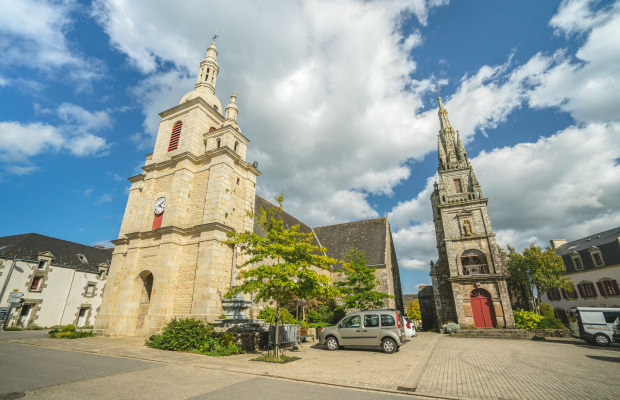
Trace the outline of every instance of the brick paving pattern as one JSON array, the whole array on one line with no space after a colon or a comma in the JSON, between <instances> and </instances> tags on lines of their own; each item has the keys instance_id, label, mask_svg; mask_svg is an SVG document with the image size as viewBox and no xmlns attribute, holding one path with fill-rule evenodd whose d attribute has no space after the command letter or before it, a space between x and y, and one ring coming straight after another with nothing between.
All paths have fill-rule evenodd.
<instances>
[{"instance_id":1,"label":"brick paving pattern","mask_svg":"<svg viewBox=\"0 0 620 400\"><path fill-rule=\"evenodd\" d=\"M144 338L107 338L99 337L74 340L38 338L12 340L20 343L60 349L123 357L260 376L266 376L374 390L391 391L406 390L418 396L458 399L581 399L620 399L620 346L615 345L605 348L595 347L575 339L559 339L542 341L452 337L431 333L421 333L397 353L389 355L376 350L361 350L345 349L333 352L307 344L299 351L287 353L302 359L291 363L280 365L250 361L257 354L249 354L227 357L213 357L157 350L144 347Z\"/></svg>"}]
</instances>

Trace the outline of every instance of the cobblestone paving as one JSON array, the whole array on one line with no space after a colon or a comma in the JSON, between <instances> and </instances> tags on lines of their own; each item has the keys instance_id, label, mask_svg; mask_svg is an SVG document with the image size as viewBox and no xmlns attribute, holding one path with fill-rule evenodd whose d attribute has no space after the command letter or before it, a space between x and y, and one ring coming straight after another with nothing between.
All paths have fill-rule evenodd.
<instances>
[{"instance_id":1,"label":"cobblestone paving","mask_svg":"<svg viewBox=\"0 0 620 400\"><path fill-rule=\"evenodd\" d=\"M614 346L606 348L594 347L577 340L564 339L540 341L467 338L460 338L443 336L437 344L417 388L416 393L438 396L467 399L620 399L620 347Z\"/></svg>"}]
</instances>

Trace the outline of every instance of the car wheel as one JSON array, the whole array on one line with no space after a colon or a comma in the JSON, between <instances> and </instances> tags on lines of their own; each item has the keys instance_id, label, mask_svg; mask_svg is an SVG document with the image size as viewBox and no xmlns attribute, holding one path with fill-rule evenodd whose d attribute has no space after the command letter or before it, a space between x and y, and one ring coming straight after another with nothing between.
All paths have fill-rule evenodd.
<instances>
[{"instance_id":1,"label":"car wheel","mask_svg":"<svg viewBox=\"0 0 620 400\"><path fill-rule=\"evenodd\" d=\"M397 351L398 347L396 343L393 339L388 338L384 338L386 339L383 339L381 347L384 352L389 354L394 352Z\"/></svg>"},{"instance_id":2,"label":"car wheel","mask_svg":"<svg viewBox=\"0 0 620 400\"><path fill-rule=\"evenodd\" d=\"M338 350L339 346L338 342L336 338L332 336L331 336L327 338L326 339L326 348L331 351Z\"/></svg>"},{"instance_id":3,"label":"car wheel","mask_svg":"<svg viewBox=\"0 0 620 400\"><path fill-rule=\"evenodd\" d=\"M607 346L610 344L610 340L606 335L602 334L599 333L594 336L594 341L597 345L602 346Z\"/></svg>"}]
</instances>

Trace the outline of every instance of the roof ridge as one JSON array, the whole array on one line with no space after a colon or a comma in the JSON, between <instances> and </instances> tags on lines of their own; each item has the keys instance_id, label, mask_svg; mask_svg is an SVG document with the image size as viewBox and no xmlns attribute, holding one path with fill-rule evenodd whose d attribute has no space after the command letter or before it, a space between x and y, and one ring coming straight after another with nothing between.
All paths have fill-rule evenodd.
<instances>
[{"instance_id":1,"label":"roof ridge","mask_svg":"<svg viewBox=\"0 0 620 400\"><path fill-rule=\"evenodd\" d=\"M361 220L345 222L327 225L320 226L316 226L314 227L315 229L335 226L342 225L351 224L363 222L367 222L377 220L385 220L388 218L386 217L380 217L376 218L372 218Z\"/></svg>"},{"instance_id":2,"label":"roof ridge","mask_svg":"<svg viewBox=\"0 0 620 400\"><path fill-rule=\"evenodd\" d=\"M602 236L605 234L609 234L617 229L620 233L620 227L616 227L604 231L588 235L571 241L564 244L560 246L558 246L558 249L567 246L567 247L572 244L580 243L584 241L587 241L588 238L594 238L598 236Z\"/></svg>"},{"instance_id":3,"label":"roof ridge","mask_svg":"<svg viewBox=\"0 0 620 400\"><path fill-rule=\"evenodd\" d=\"M288 212L282 207L281 212L282 212L291 217L300 223L309 228L311 229L313 228L309 225L305 223L295 216ZM276 208L280 208L279 207L267 200L261 196L257 194L255 196L259 198L265 202Z\"/></svg>"}]
</instances>

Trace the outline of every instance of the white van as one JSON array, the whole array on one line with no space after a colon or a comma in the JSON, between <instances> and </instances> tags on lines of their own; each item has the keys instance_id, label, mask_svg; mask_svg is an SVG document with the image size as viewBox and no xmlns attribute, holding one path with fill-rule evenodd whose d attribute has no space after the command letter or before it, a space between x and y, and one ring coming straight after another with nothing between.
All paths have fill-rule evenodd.
<instances>
[{"instance_id":1,"label":"white van","mask_svg":"<svg viewBox=\"0 0 620 400\"><path fill-rule=\"evenodd\" d=\"M613 342L620 343L620 308L604 308L578 307L570 310L569 317L571 336L582 339L590 343L594 343L601 346L606 346Z\"/></svg>"}]
</instances>

